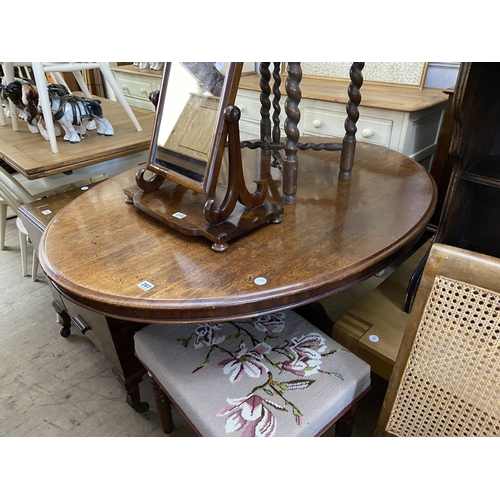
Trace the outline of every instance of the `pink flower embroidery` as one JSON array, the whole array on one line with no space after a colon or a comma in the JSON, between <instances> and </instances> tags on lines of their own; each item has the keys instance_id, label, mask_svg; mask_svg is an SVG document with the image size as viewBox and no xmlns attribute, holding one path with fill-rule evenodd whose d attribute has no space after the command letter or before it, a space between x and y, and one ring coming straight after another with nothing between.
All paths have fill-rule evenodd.
<instances>
[{"instance_id":1,"label":"pink flower embroidery","mask_svg":"<svg viewBox=\"0 0 500 500\"><path fill-rule=\"evenodd\" d=\"M254 321L254 325L256 329L262 332L278 333L284 330L285 324L285 313L281 312L279 313L263 315L259 317Z\"/></svg>"},{"instance_id":2,"label":"pink flower embroidery","mask_svg":"<svg viewBox=\"0 0 500 500\"><path fill-rule=\"evenodd\" d=\"M216 323L205 323L203 324L199 324L195 331L194 347L197 349L201 348L205 346L208 347L219 344L225 340L225 336L220 333L221 329L220 325Z\"/></svg>"},{"instance_id":3,"label":"pink flower embroidery","mask_svg":"<svg viewBox=\"0 0 500 500\"><path fill-rule=\"evenodd\" d=\"M254 394L243 398L228 399L229 406L220 410L217 416L224 416L228 415L225 425L226 433L231 433L243 430L241 437L272 437L276 431L277 422L275 417L271 411L262 403L265 402L280 409L284 408L274 403Z\"/></svg>"},{"instance_id":4,"label":"pink flower embroidery","mask_svg":"<svg viewBox=\"0 0 500 500\"><path fill-rule=\"evenodd\" d=\"M326 347L324 337L317 333L309 333L298 338L296 337L292 339L287 349L293 358L284 362L281 367L285 370L300 376L308 376L317 373L322 362L321 357L321 353L325 351Z\"/></svg>"},{"instance_id":5,"label":"pink flower embroidery","mask_svg":"<svg viewBox=\"0 0 500 500\"><path fill-rule=\"evenodd\" d=\"M226 360L220 362L218 366L222 366L225 374L230 374L230 381L233 383L241 379L244 372L251 378L258 378L263 374L268 372L268 369L262 361L265 354L271 351L271 346L265 343L260 343L252 349L248 350L244 342L241 342L238 351L234 353L234 358Z\"/></svg>"}]
</instances>

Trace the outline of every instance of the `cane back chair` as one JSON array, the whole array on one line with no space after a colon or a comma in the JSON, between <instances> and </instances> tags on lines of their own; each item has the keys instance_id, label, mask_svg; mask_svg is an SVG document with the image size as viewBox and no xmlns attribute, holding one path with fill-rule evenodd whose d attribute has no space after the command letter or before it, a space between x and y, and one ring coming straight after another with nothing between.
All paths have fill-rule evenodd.
<instances>
[{"instance_id":1,"label":"cane back chair","mask_svg":"<svg viewBox=\"0 0 500 500\"><path fill-rule=\"evenodd\" d=\"M375 432L376 436L500 436L500 259L470 251L435 243L428 258L390 381Z\"/></svg>"}]
</instances>

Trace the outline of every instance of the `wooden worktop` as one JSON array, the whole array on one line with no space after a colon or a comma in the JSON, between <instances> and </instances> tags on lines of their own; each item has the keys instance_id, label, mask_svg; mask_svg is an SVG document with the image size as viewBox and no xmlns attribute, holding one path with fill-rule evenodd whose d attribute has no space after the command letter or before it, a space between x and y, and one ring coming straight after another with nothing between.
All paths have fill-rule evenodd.
<instances>
[{"instance_id":1,"label":"wooden worktop","mask_svg":"<svg viewBox=\"0 0 500 500\"><path fill-rule=\"evenodd\" d=\"M112 125L116 134L112 136L101 136L94 130L88 132L80 143L74 144L64 141L61 136L57 138L59 153L52 153L49 141L44 140L40 134L34 134L29 131L25 121L18 120L19 132L13 131L9 118L6 126L0 126L0 156L5 162L31 180L72 170L132 154L148 150L150 145L155 116L154 112L149 110L131 106L134 113L141 126L142 131L138 132L120 103L100 97L96 97L101 103L104 116ZM75 95L84 95L76 91Z\"/></svg>"},{"instance_id":2,"label":"wooden worktop","mask_svg":"<svg viewBox=\"0 0 500 500\"><path fill-rule=\"evenodd\" d=\"M446 101L448 97L444 94L442 89L427 88L421 89L417 87L390 85L368 82L364 82L361 88L361 106L403 112L417 112L431 107ZM349 81L338 81L325 78L310 77L304 76L300 83L302 99L311 99L346 104L348 100L347 92ZM259 91L260 74L242 75L239 87L243 89ZM283 75L281 89L283 96L286 96L284 84L287 75Z\"/></svg>"}]
</instances>

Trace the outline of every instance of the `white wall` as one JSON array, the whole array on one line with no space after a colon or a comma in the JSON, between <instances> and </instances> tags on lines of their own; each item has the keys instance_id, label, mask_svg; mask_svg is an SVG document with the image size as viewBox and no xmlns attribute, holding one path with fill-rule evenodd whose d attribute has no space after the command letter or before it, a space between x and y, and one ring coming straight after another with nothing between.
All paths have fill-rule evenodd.
<instances>
[{"instance_id":1,"label":"white wall","mask_svg":"<svg viewBox=\"0 0 500 500\"><path fill-rule=\"evenodd\" d=\"M424 86L432 88L443 88L443 89L451 87L455 85L456 80L460 64L459 62L430 62L428 68L426 80ZM259 68L259 62L255 62L255 70L258 72ZM271 62L270 71L272 71L273 66Z\"/></svg>"}]
</instances>

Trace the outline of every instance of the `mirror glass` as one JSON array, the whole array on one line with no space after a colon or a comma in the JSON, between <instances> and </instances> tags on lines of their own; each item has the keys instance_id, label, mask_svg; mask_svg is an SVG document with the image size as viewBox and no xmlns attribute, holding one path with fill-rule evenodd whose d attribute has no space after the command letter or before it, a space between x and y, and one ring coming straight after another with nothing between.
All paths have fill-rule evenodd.
<instances>
[{"instance_id":1,"label":"mirror glass","mask_svg":"<svg viewBox=\"0 0 500 500\"><path fill-rule=\"evenodd\" d=\"M205 187L208 169L213 168L216 162L221 159L225 143L223 135L224 121L222 114L227 105L235 102L230 90L234 85L234 71L230 70L233 63L217 62L173 62L165 64L162 86L157 108L157 121L151 149L150 170L155 171L180 184L200 192L205 192Z\"/></svg>"}]
</instances>

